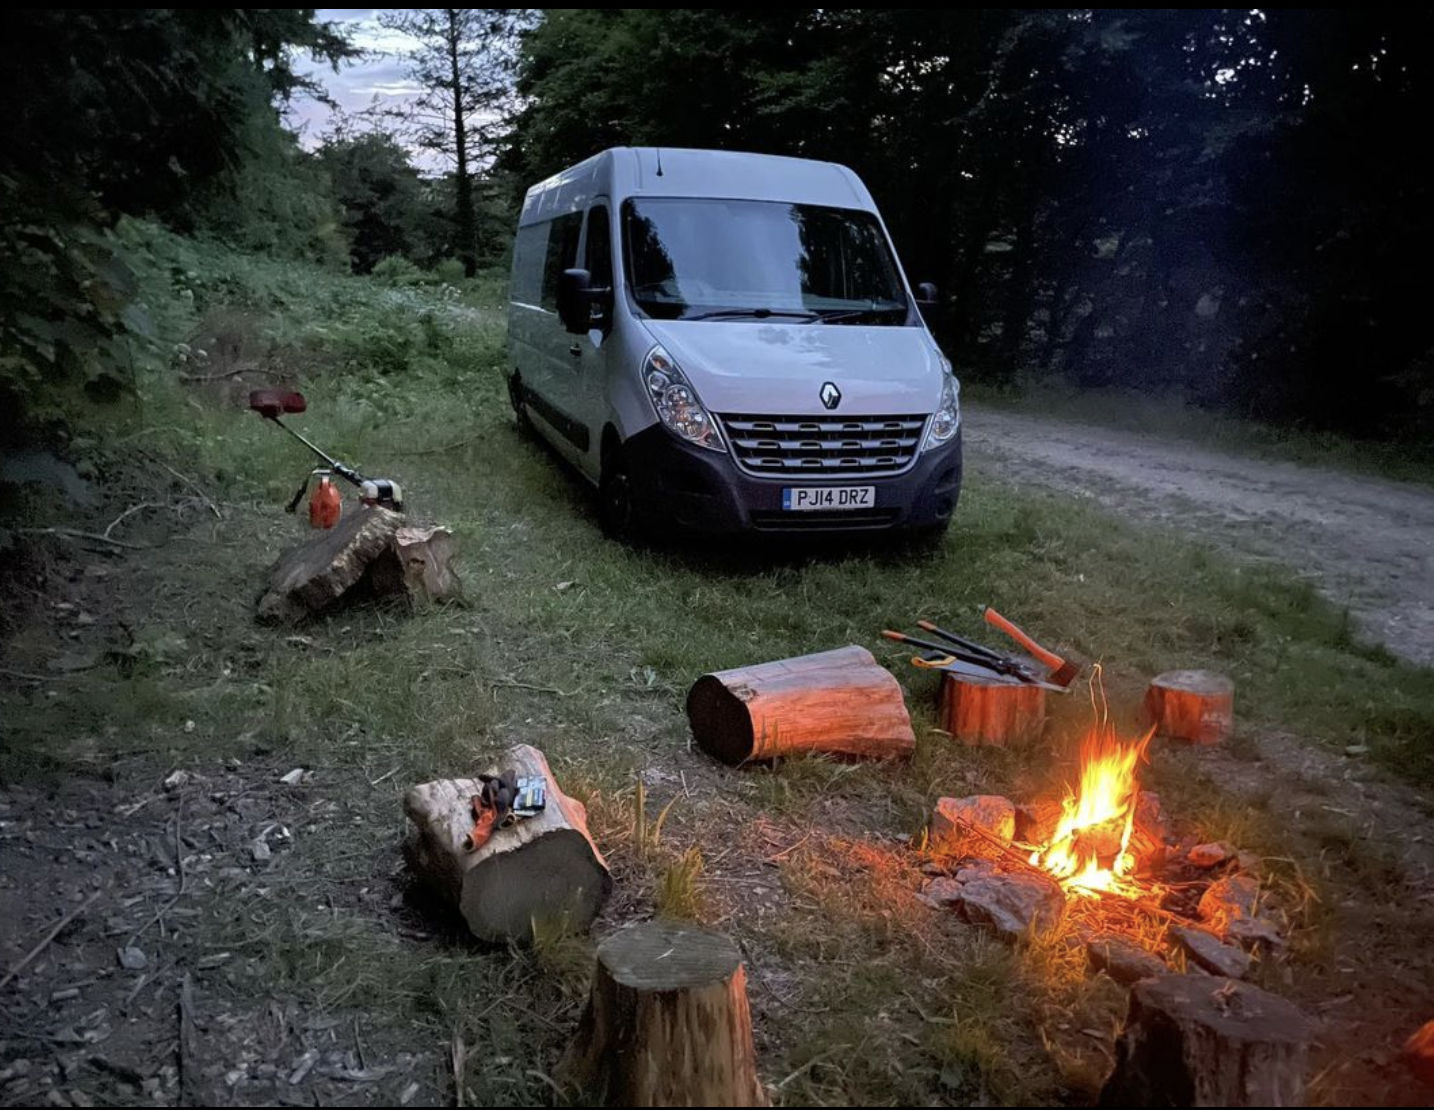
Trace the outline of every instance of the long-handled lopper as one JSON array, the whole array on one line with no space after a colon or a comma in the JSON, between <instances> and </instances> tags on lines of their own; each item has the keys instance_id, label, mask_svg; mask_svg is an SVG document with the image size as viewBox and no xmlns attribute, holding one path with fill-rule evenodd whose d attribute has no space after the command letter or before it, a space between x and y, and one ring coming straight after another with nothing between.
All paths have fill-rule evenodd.
<instances>
[{"instance_id":1,"label":"long-handled lopper","mask_svg":"<svg viewBox=\"0 0 1434 1110\"><path fill-rule=\"evenodd\" d=\"M1011 685L1029 685L1058 692L1066 692L1066 688L1055 685L1036 676L1028 669L999 666L996 661L971 652L909 636L892 630L885 630L882 634L885 638L933 653L930 657L916 656L911 662L918 667L943 670Z\"/></svg>"},{"instance_id":2,"label":"long-handled lopper","mask_svg":"<svg viewBox=\"0 0 1434 1110\"><path fill-rule=\"evenodd\" d=\"M975 641L948 631L927 620L921 620L917 622L919 628L932 634L975 659L979 659L1000 673L1013 675L1029 682L1046 681L1047 677L1043 671L1038 671L1029 661L999 652Z\"/></svg>"}]
</instances>

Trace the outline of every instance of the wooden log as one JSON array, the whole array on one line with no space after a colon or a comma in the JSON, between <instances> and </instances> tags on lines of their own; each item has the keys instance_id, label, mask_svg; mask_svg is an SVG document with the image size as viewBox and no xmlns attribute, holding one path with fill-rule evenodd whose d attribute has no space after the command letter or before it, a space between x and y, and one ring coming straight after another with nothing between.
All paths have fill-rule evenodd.
<instances>
[{"instance_id":1,"label":"wooden log","mask_svg":"<svg viewBox=\"0 0 1434 1110\"><path fill-rule=\"evenodd\" d=\"M978 677L945 673L940 688L939 719L941 727L956 739L968 744L1019 745L1038 738L1045 724L1045 691L1038 686L1010 684Z\"/></svg>"},{"instance_id":2,"label":"wooden log","mask_svg":"<svg viewBox=\"0 0 1434 1110\"><path fill-rule=\"evenodd\" d=\"M1251 985L1209 975L1189 974L1139 981L1132 987L1126 1027L1116 1045L1116 1065L1100 1096L1101 1106L1301 1106L1304 1100L1311 1027L1294 1004Z\"/></svg>"},{"instance_id":3,"label":"wooden log","mask_svg":"<svg viewBox=\"0 0 1434 1110\"><path fill-rule=\"evenodd\" d=\"M295 623L319 613L335 603L364 579L372 563L389 548L405 518L380 506L347 512L332 529L321 531L283 555L270 570L268 583L258 602L257 613L260 620L272 623Z\"/></svg>"},{"instance_id":4,"label":"wooden log","mask_svg":"<svg viewBox=\"0 0 1434 1110\"><path fill-rule=\"evenodd\" d=\"M910 756L916 743L900 686L864 647L853 645L836 650L704 675L692 686L687 699L687 713L696 742L711 755L731 765L805 752L824 752L856 757L889 758Z\"/></svg>"},{"instance_id":5,"label":"wooden log","mask_svg":"<svg viewBox=\"0 0 1434 1110\"><path fill-rule=\"evenodd\" d=\"M456 554L456 545L449 530L440 526L400 527L394 535L393 549L402 567L406 587L412 597L429 602L440 602L462 597L462 587L453 564Z\"/></svg>"},{"instance_id":6,"label":"wooden log","mask_svg":"<svg viewBox=\"0 0 1434 1110\"><path fill-rule=\"evenodd\" d=\"M590 997L578 1031L558 1072L565 1085L590 1094L601 1105L620 1107L728 1107L768 1105L766 1095L757 1075L744 968L736 944L720 934L688 924L652 920L612 935L599 946Z\"/></svg>"},{"instance_id":7,"label":"wooden log","mask_svg":"<svg viewBox=\"0 0 1434 1110\"><path fill-rule=\"evenodd\" d=\"M1233 726L1234 684L1228 677L1209 671L1187 670L1163 673L1152 680L1145 695L1142 717L1146 727L1154 726L1160 735L1204 744L1218 743L1228 736Z\"/></svg>"},{"instance_id":8,"label":"wooden log","mask_svg":"<svg viewBox=\"0 0 1434 1110\"><path fill-rule=\"evenodd\" d=\"M468 851L465 842L474 825L471 801L482 785L475 779L438 780L413 787L404 798L404 810L415 826L404 846L408 865L446 901L457 907L473 934L484 941L531 940L536 922L577 933L588 929L610 894L612 883L605 860L588 833L585 806L561 791L543 754L529 745L516 745L491 771L513 770L519 777L543 777L547 786L546 807L540 814L495 831L487 843L475 851Z\"/></svg>"},{"instance_id":9,"label":"wooden log","mask_svg":"<svg viewBox=\"0 0 1434 1110\"><path fill-rule=\"evenodd\" d=\"M376 555L360 587L373 597L404 596L411 602L441 602L462 597L461 583L452 564L457 552L451 533L440 526L404 526L396 530L387 549Z\"/></svg>"}]
</instances>

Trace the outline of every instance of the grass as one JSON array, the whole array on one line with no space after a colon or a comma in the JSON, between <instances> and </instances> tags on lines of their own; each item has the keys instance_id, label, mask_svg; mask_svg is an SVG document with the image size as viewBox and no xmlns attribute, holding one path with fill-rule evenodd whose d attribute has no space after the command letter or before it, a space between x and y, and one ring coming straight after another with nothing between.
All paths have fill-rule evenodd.
<instances>
[{"instance_id":1,"label":"grass","mask_svg":"<svg viewBox=\"0 0 1434 1110\"><path fill-rule=\"evenodd\" d=\"M94 439L97 458L124 473L124 436L189 474L223 501L227 518L192 543L163 545L138 569L123 610L148 653L127 675L108 665L79 677L58 700L38 696L8 707L7 774L75 758L98 764L115 747L150 752L157 766L231 759L268 769L313 767L339 810L306 830L274 869L275 888L331 890L330 902L268 897L216 908L223 943L263 957L262 990L279 985L324 1010L358 1005L449 1050L462 1097L491 1104L548 1098L547 1074L576 1016L593 947L541 922L525 951L477 951L447 932L422 945L395 937L392 912L353 874L392 874L405 784L480 769L493 751L518 740L544 748L566 788L584 802L617 884L600 932L654 913L703 921L734 935L748 957L763 1069L781 1104L1030 1102L1090 1098L1108 1061L1088 1029L1109 1030L1125 1001L1104 979L1085 979L1071 933L1012 950L920 906L914 839L938 795L1053 790L1070 774L1073 741L1092 720L1089 690L1056 703L1045 743L1030 751L957 748L933 729L934 677L914 671L877 633L926 617L979 636L977 605L988 602L1088 660L1099 661L1112 714L1130 726L1147 676L1174 667L1213 666L1236 679L1246 755L1260 732L1275 728L1335 749L1354 743L1414 782L1434 782L1434 675L1353 640L1345 616L1284 570L1240 567L1187 539L973 475L948 541L933 555L864 548L774 554L747 546L634 550L601 539L584 486L511 427L500 382L502 329L491 286L449 291L396 289L226 254L140 229L158 263L146 286L165 338L126 424ZM440 519L457 534L468 604L415 614L356 609L319 622L298 637L252 627L248 604L267 560L304 532L279 510L307 463L298 449L210 384L177 381L221 323L261 363L302 383L311 407L297 426L344 456L402 481L416 516ZM910 765L871 767L809 757L733 773L690 751L681 697L700 673L852 643L868 644L906 686L919 746ZM1390 880L1386 857L1354 828L1315 828L1314 855L1277 868L1306 929L1301 958L1325 960L1334 919L1325 890ZM1150 771L1170 810L1272 860L1301 850L1247 798L1233 798L1189 756L1165 753ZM139 498L120 490L111 517Z\"/></svg>"}]
</instances>

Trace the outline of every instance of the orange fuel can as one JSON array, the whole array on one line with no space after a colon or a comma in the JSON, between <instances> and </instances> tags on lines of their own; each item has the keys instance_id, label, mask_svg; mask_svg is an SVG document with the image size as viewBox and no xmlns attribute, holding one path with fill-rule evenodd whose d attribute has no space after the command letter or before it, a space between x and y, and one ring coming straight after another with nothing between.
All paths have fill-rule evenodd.
<instances>
[{"instance_id":1,"label":"orange fuel can","mask_svg":"<svg viewBox=\"0 0 1434 1110\"><path fill-rule=\"evenodd\" d=\"M311 496L309 504L309 520L312 528L327 529L334 527L340 518L342 506L341 496L328 475L320 477L319 483Z\"/></svg>"}]
</instances>

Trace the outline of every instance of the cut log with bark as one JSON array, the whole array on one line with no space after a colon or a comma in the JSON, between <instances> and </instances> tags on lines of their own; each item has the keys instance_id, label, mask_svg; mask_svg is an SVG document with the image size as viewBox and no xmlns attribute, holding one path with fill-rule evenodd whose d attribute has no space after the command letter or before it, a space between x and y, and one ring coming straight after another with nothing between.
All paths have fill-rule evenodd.
<instances>
[{"instance_id":1,"label":"cut log with bark","mask_svg":"<svg viewBox=\"0 0 1434 1110\"><path fill-rule=\"evenodd\" d=\"M1165 672L1152 680L1146 692L1142 714L1145 727L1153 726L1160 735L1203 744L1219 743L1229 735L1233 727L1234 684L1228 677L1213 672L1198 670Z\"/></svg>"},{"instance_id":2,"label":"cut log with bark","mask_svg":"<svg viewBox=\"0 0 1434 1110\"><path fill-rule=\"evenodd\" d=\"M1038 738L1045 724L1045 691L1039 686L1007 683L978 677L946 673L941 684L939 715L940 727L961 742L971 744L1020 745Z\"/></svg>"},{"instance_id":3,"label":"cut log with bark","mask_svg":"<svg viewBox=\"0 0 1434 1110\"><path fill-rule=\"evenodd\" d=\"M564 1085L584 1093L603 1105L619 1107L728 1107L768 1105L757 1074L744 968L736 944L720 934L689 924L655 921L627 928L600 944L591 994L578 1031L558 1072Z\"/></svg>"},{"instance_id":4,"label":"cut log with bark","mask_svg":"<svg viewBox=\"0 0 1434 1110\"><path fill-rule=\"evenodd\" d=\"M406 584L411 596L430 602L440 602L460 598L463 590L454 565L457 549L450 530L439 526L407 526L399 529L395 535L393 549L403 568Z\"/></svg>"},{"instance_id":5,"label":"cut log with bark","mask_svg":"<svg viewBox=\"0 0 1434 1110\"><path fill-rule=\"evenodd\" d=\"M521 744L509 750L490 773L512 770L519 777L541 778L546 785L546 806L539 814L494 831L490 839L476 850L469 850L469 835L475 825L471 802L482 786L477 779L440 780L415 786L404 796L404 809L414 826L404 848L408 864L442 899L456 907L475 936L486 941L531 940L535 925L575 932L587 931L610 894L612 883L605 860L589 834L584 805L561 791L542 752Z\"/></svg>"},{"instance_id":6,"label":"cut log with bark","mask_svg":"<svg viewBox=\"0 0 1434 1110\"><path fill-rule=\"evenodd\" d=\"M1248 984L1213 976L1192 974L1139 981L1132 987L1126 1027L1117 1043L1115 1069L1101 1093L1101 1106L1180 1106L1279 1107L1304 1105L1311 1026L1299 1009L1288 1001Z\"/></svg>"},{"instance_id":7,"label":"cut log with bark","mask_svg":"<svg viewBox=\"0 0 1434 1110\"><path fill-rule=\"evenodd\" d=\"M412 601L442 602L461 597L461 586L455 569L456 545L449 530L438 526L408 526L402 515L380 507L358 509L344 515L333 529L321 531L283 556L271 569L269 583L257 606L261 621L293 624L320 613L342 600L402 597Z\"/></svg>"},{"instance_id":8,"label":"cut log with bark","mask_svg":"<svg viewBox=\"0 0 1434 1110\"><path fill-rule=\"evenodd\" d=\"M731 766L807 752L885 759L909 756L914 751L915 738L899 683L865 648L854 645L831 651L704 675L693 686L687 698L687 712L695 740L703 750Z\"/></svg>"},{"instance_id":9,"label":"cut log with bark","mask_svg":"<svg viewBox=\"0 0 1434 1110\"><path fill-rule=\"evenodd\" d=\"M330 607L359 585L376 559L387 551L404 520L402 515L380 507L358 509L344 514L333 528L317 532L313 537L284 554L270 570L268 584L258 603L257 612L261 620L273 623L297 623Z\"/></svg>"},{"instance_id":10,"label":"cut log with bark","mask_svg":"<svg viewBox=\"0 0 1434 1110\"><path fill-rule=\"evenodd\" d=\"M428 603L455 600L462 596L462 588L454 566L457 550L450 531L440 526L405 526L397 529L388 548L377 556L371 566L366 580L374 597L405 595L410 601Z\"/></svg>"}]
</instances>

